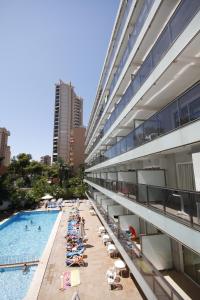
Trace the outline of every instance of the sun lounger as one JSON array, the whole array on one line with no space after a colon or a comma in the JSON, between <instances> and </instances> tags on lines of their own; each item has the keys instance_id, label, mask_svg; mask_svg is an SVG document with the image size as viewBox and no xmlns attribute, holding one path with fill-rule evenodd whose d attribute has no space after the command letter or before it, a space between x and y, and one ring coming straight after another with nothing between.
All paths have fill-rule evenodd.
<instances>
[{"instance_id":1,"label":"sun lounger","mask_svg":"<svg viewBox=\"0 0 200 300\"><path fill-rule=\"evenodd\" d=\"M76 256L71 259L67 258L66 261L66 266L70 266L68 267L76 265L80 266L84 266L85 264L85 260L84 262L83 256Z\"/></svg>"},{"instance_id":2,"label":"sun lounger","mask_svg":"<svg viewBox=\"0 0 200 300\"><path fill-rule=\"evenodd\" d=\"M80 250L73 251L69 251L66 253L66 257L68 258L71 258L75 256L81 256L83 253L85 249L83 248L85 247L81 248Z\"/></svg>"},{"instance_id":3,"label":"sun lounger","mask_svg":"<svg viewBox=\"0 0 200 300\"><path fill-rule=\"evenodd\" d=\"M72 244L70 243L69 242L66 246L66 249L69 251L75 251L71 249L76 248L77 251L81 250L83 248L84 250L84 245L82 244L75 243L78 245L73 245L73 242Z\"/></svg>"}]
</instances>

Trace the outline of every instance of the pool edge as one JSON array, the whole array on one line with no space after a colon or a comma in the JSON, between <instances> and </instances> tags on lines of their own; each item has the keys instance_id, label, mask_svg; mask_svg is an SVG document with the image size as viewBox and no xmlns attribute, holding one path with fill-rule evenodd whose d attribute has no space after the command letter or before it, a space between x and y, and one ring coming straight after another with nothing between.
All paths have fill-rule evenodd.
<instances>
[{"instance_id":1,"label":"pool edge","mask_svg":"<svg viewBox=\"0 0 200 300\"><path fill-rule=\"evenodd\" d=\"M39 297L38 296L43 279L48 262L51 252L60 223L63 212L59 212L56 220L50 235L47 243L44 250L39 263L36 271L34 275L26 295L23 299L24 300L35 300Z\"/></svg>"},{"instance_id":2,"label":"pool edge","mask_svg":"<svg viewBox=\"0 0 200 300\"><path fill-rule=\"evenodd\" d=\"M2 220L1 222L0 220L0 228L2 224L3 225L5 225L3 224L7 222L14 216L15 216L21 212L17 212L15 213L14 213L7 218Z\"/></svg>"}]
</instances>

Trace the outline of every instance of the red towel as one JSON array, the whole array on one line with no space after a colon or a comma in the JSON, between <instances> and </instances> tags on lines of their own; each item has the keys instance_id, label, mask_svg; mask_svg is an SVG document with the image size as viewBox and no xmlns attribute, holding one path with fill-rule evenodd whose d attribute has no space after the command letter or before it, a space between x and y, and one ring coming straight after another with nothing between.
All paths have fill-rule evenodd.
<instances>
[{"instance_id":1,"label":"red towel","mask_svg":"<svg viewBox=\"0 0 200 300\"><path fill-rule=\"evenodd\" d=\"M132 237L136 237L137 235L136 230L131 226L129 226L129 230L131 233Z\"/></svg>"}]
</instances>

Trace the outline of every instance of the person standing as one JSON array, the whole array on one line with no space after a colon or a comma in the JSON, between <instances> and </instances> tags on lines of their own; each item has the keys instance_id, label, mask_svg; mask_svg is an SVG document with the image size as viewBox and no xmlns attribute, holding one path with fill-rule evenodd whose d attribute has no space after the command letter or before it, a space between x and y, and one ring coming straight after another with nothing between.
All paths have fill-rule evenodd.
<instances>
[{"instance_id":1,"label":"person standing","mask_svg":"<svg viewBox=\"0 0 200 300\"><path fill-rule=\"evenodd\" d=\"M85 220L82 216L81 221L83 225L84 228L85 224Z\"/></svg>"}]
</instances>

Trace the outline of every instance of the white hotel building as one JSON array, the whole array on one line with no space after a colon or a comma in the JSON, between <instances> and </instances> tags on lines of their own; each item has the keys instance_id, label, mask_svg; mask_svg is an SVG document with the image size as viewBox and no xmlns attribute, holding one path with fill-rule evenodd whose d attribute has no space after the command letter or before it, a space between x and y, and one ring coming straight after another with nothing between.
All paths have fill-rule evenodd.
<instances>
[{"instance_id":1,"label":"white hotel building","mask_svg":"<svg viewBox=\"0 0 200 300\"><path fill-rule=\"evenodd\" d=\"M134 277L148 299L200 299L200 0L122 0L120 4L109 45L98 87L97 92L86 135L86 181L89 186L88 196L101 220ZM135 227L137 237L131 240L128 232L129 226Z\"/></svg>"}]
</instances>

